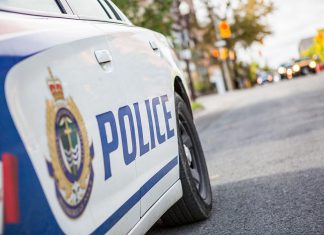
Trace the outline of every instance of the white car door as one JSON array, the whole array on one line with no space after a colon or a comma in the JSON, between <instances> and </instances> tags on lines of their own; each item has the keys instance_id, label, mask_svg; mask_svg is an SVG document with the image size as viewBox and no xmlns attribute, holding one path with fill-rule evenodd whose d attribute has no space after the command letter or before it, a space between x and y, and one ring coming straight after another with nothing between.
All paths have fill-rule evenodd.
<instances>
[{"instance_id":1,"label":"white car door","mask_svg":"<svg viewBox=\"0 0 324 235\"><path fill-rule=\"evenodd\" d=\"M111 55L107 52L112 46L102 32L89 23L78 20L43 18L31 18L26 20L26 27L34 37L28 35L21 39L28 45L33 45L35 37L39 43L33 46L40 46L47 44L51 40L50 48L44 48L39 52L15 66L8 75L6 83L6 92L9 106L17 127L22 138L39 179L53 214L64 233L69 234L88 234L94 232L101 233L109 231L115 234L125 234L140 220L140 202L136 203L138 186L135 162L125 164L121 144L122 140L119 134L119 125L128 125L118 120L118 116L128 115L119 110L129 103L129 98L126 94L130 91L123 81L124 73L120 68L125 64L118 56L112 55L116 62L111 60ZM114 151L110 150L116 146Z\"/></svg>"},{"instance_id":2,"label":"white car door","mask_svg":"<svg viewBox=\"0 0 324 235\"><path fill-rule=\"evenodd\" d=\"M106 37L113 60L114 79L118 80L123 84L120 93L127 101L126 105L130 108L132 115L131 126L134 126L134 130L129 132L123 143L127 140L128 142L124 149L124 156L136 162L137 174L137 183L141 201L141 216L143 216L152 205L179 179L178 156L178 148L176 128L176 120L174 102L174 93L173 89L174 73L171 66L167 61L163 53L166 49L166 45L160 42L159 35L148 30L124 24L98 23L94 22L95 26L101 29L105 32ZM114 19L123 19L118 10L111 1L103 1L103 5L109 11L114 13Z\"/></svg>"}]
</instances>

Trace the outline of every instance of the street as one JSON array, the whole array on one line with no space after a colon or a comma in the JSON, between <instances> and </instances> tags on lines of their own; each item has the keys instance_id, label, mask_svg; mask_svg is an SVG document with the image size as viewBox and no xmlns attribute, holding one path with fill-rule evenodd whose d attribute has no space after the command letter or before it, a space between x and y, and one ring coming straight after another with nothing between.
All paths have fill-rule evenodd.
<instances>
[{"instance_id":1,"label":"street","mask_svg":"<svg viewBox=\"0 0 324 235\"><path fill-rule=\"evenodd\" d=\"M209 220L190 225L173 228L166 228L158 224L153 227L148 234L152 235L165 234L171 235L182 234L324 234L324 105L324 73L297 78L292 81L284 81L251 89L234 92L221 96L214 95L201 98L198 101L208 108L195 114L197 126L205 153L212 185L213 195L213 207L212 214Z\"/></svg>"}]
</instances>

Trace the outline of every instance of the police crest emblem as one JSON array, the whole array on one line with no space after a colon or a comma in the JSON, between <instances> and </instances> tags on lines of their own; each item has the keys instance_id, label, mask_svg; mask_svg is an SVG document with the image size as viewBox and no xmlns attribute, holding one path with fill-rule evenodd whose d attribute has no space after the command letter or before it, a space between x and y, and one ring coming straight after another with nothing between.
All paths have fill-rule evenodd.
<instances>
[{"instance_id":1,"label":"police crest emblem","mask_svg":"<svg viewBox=\"0 0 324 235\"><path fill-rule=\"evenodd\" d=\"M61 81L53 75L49 67L49 77L47 81L49 89L54 100L46 100L46 123L48 143L50 155L50 161L47 161L48 169L55 182L56 195L61 206L66 215L74 219L78 218L84 211L89 200L92 189L94 175L92 167L92 160L94 156L92 144L90 145L84 121L78 108L71 97L65 98Z\"/></svg>"}]
</instances>

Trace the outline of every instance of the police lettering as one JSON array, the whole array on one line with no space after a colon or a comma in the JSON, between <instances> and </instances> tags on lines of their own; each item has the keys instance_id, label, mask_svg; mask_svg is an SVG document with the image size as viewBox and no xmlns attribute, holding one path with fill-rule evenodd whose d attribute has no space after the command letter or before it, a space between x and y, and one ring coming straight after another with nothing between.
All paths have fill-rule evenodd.
<instances>
[{"instance_id":1,"label":"police lettering","mask_svg":"<svg viewBox=\"0 0 324 235\"><path fill-rule=\"evenodd\" d=\"M170 125L170 120L172 119L172 115L167 106L169 96L165 95L160 97L156 97L150 100L146 100L142 104L146 112L141 112L139 103L135 103L131 106L125 106L118 109L118 117L114 115L114 113L110 111L97 116L97 121L99 129L104 160L105 180L109 179L112 175L110 161L111 154L119 148L119 135L121 142L125 165L128 165L135 161L137 156L143 156L151 150L162 144L167 140L175 136L174 130ZM149 131L149 138L145 139L143 131L143 115L146 115L147 123ZM161 122L165 122L165 130L161 130ZM163 117L158 115L159 111L163 113ZM119 124L119 128L118 129L117 120Z\"/></svg>"}]
</instances>

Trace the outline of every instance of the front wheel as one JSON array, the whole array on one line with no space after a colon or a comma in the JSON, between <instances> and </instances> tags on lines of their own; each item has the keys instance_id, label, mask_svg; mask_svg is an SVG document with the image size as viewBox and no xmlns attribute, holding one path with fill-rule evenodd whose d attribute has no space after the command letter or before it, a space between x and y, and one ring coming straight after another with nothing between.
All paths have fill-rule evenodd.
<instances>
[{"instance_id":1,"label":"front wheel","mask_svg":"<svg viewBox=\"0 0 324 235\"><path fill-rule=\"evenodd\" d=\"M177 118L178 132L179 157L180 167L180 178L183 189L183 197L162 216L162 220L166 225L173 226L191 223L209 218L212 206L212 195L209 177L204 155L198 135L190 112L187 106L181 97L177 94L175 94L175 101Z\"/></svg>"}]
</instances>

